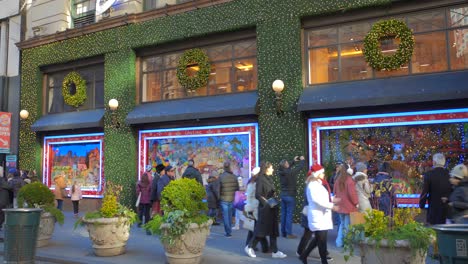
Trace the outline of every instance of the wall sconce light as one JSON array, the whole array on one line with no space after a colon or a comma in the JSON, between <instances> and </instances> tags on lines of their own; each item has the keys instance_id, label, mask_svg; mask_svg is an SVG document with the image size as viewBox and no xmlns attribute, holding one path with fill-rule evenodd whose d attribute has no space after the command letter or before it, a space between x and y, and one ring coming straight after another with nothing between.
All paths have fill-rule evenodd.
<instances>
[{"instance_id":1,"label":"wall sconce light","mask_svg":"<svg viewBox=\"0 0 468 264\"><path fill-rule=\"evenodd\" d=\"M29 116L29 112L27 110L23 109L22 111L21 109L19 116L20 114L20 118L23 120L26 120Z\"/></svg>"},{"instance_id":2,"label":"wall sconce light","mask_svg":"<svg viewBox=\"0 0 468 264\"><path fill-rule=\"evenodd\" d=\"M272 85L272 89L274 90L276 97L276 110L278 115L283 113L282 106L282 92L284 88L284 82L281 80L275 80Z\"/></svg>"},{"instance_id":3,"label":"wall sconce light","mask_svg":"<svg viewBox=\"0 0 468 264\"><path fill-rule=\"evenodd\" d=\"M117 116L116 111L119 105L119 103L117 99L110 99L108 103L109 107L110 111L111 109L112 126L116 127L116 128L120 127L120 123L117 119Z\"/></svg>"}]
</instances>

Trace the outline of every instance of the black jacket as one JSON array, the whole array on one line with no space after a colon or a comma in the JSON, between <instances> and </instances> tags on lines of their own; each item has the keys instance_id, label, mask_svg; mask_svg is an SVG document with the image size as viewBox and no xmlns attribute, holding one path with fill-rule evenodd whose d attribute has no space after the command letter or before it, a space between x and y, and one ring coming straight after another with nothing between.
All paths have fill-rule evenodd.
<instances>
[{"instance_id":1,"label":"black jacket","mask_svg":"<svg viewBox=\"0 0 468 264\"><path fill-rule=\"evenodd\" d=\"M288 164L290 164L289 168L285 168L281 167L279 169L280 182L281 188L281 195L284 195L291 196L295 197L297 192L297 174L304 168L305 164L305 160L301 160L299 161L292 161Z\"/></svg>"},{"instance_id":2,"label":"black jacket","mask_svg":"<svg viewBox=\"0 0 468 264\"><path fill-rule=\"evenodd\" d=\"M273 176L260 175L257 179L256 186L256 198L259 202L258 215L258 219L254 230L255 236L260 237L270 236L271 237L279 237L279 229L278 225L279 221L278 217L279 211L277 206L270 208L266 200L270 198L275 197L275 187L273 181Z\"/></svg>"},{"instance_id":3,"label":"black jacket","mask_svg":"<svg viewBox=\"0 0 468 264\"><path fill-rule=\"evenodd\" d=\"M451 191L451 185L449 181L449 173L447 169L441 167L437 167L432 170L426 173L424 177L424 186L422 192L420 196L420 202L419 204L420 208L424 208L427 199L429 207L427 214L427 222L432 225L439 224L445 224L448 213L448 203L442 201L442 197L449 198Z\"/></svg>"},{"instance_id":4,"label":"black jacket","mask_svg":"<svg viewBox=\"0 0 468 264\"><path fill-rule=\"evenodd\" d=\"M202 176L201 178L201 174L197 169L192 166L188 166L184 172L182 176L184 178L194 179L198 182L203 185Z\"/></svg>"},{"instance_id":5,"label":"black jacket","mask_svg":"<svg viewBox=\"0 0 468 264\"><path fill-rule=\"evenodd\" d=\"M152 190L151 195L151 202L159 201L157 193L158 189L158 184L160 177L161 176L157 173L155 173L153 178L151 190Z\"/></svg>"},{"instance_id":6,"label":"black jacket","mask_svg":"<svg viewBox=\"0 0 468 264\"><path fill-rule=\"evenodd\" d=\"M449 198L449 200L451 204L452 214L450 218L456 221L457 221L457 219L464 216L468 214L468 181L464 181L459 183L455 188Z\"/></svg>"},{"instance_id":7,"label":"black jacket","mask_svg":"<svg viewBox=\"0 0 468 264\"><path fill-rule=\"evenodd\" d=\"M220 186L219 179L218 179L214 177L210 177L208 180L208 185L206 186L207 200L208 208L214 208L212 209L218 208L219 201L220 197Z\"/></svg>"}]
</instances>

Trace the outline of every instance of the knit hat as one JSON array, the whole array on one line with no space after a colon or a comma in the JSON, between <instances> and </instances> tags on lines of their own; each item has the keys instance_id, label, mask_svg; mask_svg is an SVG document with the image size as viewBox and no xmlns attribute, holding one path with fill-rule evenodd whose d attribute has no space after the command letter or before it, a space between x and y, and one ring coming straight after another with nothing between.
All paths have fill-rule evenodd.
<instances>
[{"instance_id":1,"label":"knit hat","mask_svg":"<svg viewBox=\"0 0 468 264\"><path fill-rule=\"evenodd\" d=\"M320 164L316 164L312 166L308 174L308 176L313 175L314 177L318 177L322 172L323 174L325 170L324 170L323 166L320 165Z\"/></svg>"},{"instance_id":2,"label":"knit hat","mask_svg":"<svg viewBox=\"0 0 468 264\"><path fill-rule=\"evenodd\" d=\"M461 180L468 179L468 169L465 165L461 164L455 166L450 173L451 176L453 177Z\"/></svg>"},{"instance_id":3,"label":"knit hat","mask_svg":"<svg viewBox=\"0 0 468 264\"><path fill-rule=\"evenodd\" d=\"M252 175L257 175L260 171L260 167L255 167L251 172Z\"/></svg>"}]
</instances>

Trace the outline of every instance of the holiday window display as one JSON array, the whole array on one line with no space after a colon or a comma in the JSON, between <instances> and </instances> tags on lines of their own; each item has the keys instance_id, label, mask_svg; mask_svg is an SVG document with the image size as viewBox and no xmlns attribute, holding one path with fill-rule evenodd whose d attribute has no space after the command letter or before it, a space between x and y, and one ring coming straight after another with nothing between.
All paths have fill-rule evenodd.
<instances>
[{"instance_id":1,"label":"holiday window display","mask_svg":"<svg viewBox=\"0 0 468 264\"><path fill-rule=\"evenodd\" d=\"M311 164L317 162L326 165L328 175L333 173L335 161L341 161L352 164L359 162L365 162L368 166L368 174L371 181L378 171L378 165L387 160L390 164L394 191L397 193L397 202L399 206L416 206L422 187L424 173L432 168L432 155L439 152L445 155L449 169L462 162L467 158L468 144L465 136L468 132L468 109L451 110L360 116L324 118L309 120L310 138Z\"/></svg>"}]
</instances>

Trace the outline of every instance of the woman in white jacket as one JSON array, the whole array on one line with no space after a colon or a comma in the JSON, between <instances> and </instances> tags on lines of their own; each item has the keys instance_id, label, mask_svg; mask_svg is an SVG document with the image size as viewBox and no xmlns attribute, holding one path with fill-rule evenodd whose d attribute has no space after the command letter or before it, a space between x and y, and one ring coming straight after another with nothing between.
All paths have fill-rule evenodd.
<instances>
[{"instance_id":1,"label":"woman in white jacket","mask_svg":"<svg viewBox=\"0 0 468 264\"><path fill-rule=\"evenodd\" d=\"M324 168L318 164L314 164L308 173L307 186L306 192L308 204L307 216L308 220L308 226L311 231L314 232L314 236L306 248L299 257L303 264L307 264L307 257L316 246L318 246L320 256L322 264L328 264L327 257L327 231L333 229L332 214L332 209L336 210L337 208L329 199L329 194L326 188L322 184L322 180L324 177ZM339 202L335 200L334 202Z\"/></svg>"},{"instance_id":2,"label":"woman in white jacket","mask_svg":"<svg viewBox=\"0 0 468 264\"><path fill-rule=\"evenodd\" d=\"M372 185L370 185L367 174L367 167L364 163L360 162L356 164L356 173L353 177L353 179L356 183L356 192L358 197L359 203L359 212L364 213L368 210L372 210L372 207L369 199L373 190Z\"/></svg>"}]
</instances>

